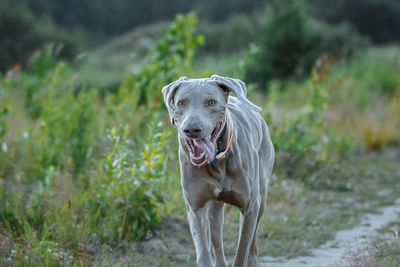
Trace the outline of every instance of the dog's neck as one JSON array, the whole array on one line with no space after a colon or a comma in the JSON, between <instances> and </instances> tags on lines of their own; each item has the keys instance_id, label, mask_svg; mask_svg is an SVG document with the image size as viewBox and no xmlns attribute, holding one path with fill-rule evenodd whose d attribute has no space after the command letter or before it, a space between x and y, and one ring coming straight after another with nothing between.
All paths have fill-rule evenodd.
<instances>
[{"instance_id":1,"label":"dog's neck","mask_svg":"<svg viewBox=\"0 0 400 267\"><path fill-rule=\"evenodd\" d=\"M216 150L217 148L216 154L217 154L225 150L226 149L229 142L230 132L232 131L228 116L229 113L226 113L225 120L220 136L217 138L216 143Z\"/></svg>"},{"instance_id":2,"label":"dog's neck","mask_svg":"<svg viewBox=\"0 0 400 267\"><path fill-rule=\"evenodd\" d=\"M221 132L220 136L217 138L216 143L216 154L220 153L221 152L225 149L227 140L225 140L226 138L226 132L228 125L226 121Z\"/></svg>"}]
</instances>

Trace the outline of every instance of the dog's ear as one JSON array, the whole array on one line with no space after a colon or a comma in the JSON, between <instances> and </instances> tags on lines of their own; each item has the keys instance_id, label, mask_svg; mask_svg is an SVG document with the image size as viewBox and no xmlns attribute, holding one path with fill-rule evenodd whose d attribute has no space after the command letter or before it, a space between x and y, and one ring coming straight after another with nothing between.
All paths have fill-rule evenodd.
<instances>
[{"instance_id":1,"label":"dog's ear","mask_svg":"<svg viewBox=\"0 0 400 267\"><path fill-rule=\"evenodd\" d=\"M226 77L222 77L217 75L213 75L209 78L216 82L219 87L223 90L228 90L236 95L241 103L245 105L250 109L254 111L258 112L262 111L262 109L251 102L246 98L247 89L245 84L242 80Z\"/></svg>"},{"instance_id":2,"label":"dog's ear","mask_svg":"<svg viewBox=\"0 0 400 267\"><path fill-rule=\"evenodd\" d=\"M167 85L162 88L162 92L164 97L164 101L167 107L171 121L171 122L175 127L174 114L174 104L173 102L175 94L178 88L181 86L182 82L186 81L189 79L188 78L183 76L176 81L173 82Z\"/></svg>"}]
</instances>

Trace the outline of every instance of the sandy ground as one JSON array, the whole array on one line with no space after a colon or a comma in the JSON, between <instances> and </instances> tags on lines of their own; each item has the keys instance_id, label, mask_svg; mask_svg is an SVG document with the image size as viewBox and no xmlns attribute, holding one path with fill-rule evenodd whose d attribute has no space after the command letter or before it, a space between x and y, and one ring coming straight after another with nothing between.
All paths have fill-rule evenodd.
<instances>
[{"instance_id":1,"label":"sandy ground","mask_svg":"<svg viewBox=\"0 0 400 267\"><path fill-rule=\"evenodd\" d=\"M268 256L260 257L258 265L268 267L281 267L308 266L313 267L342 266L342 262L346 255L353 251L357 251L367 244L365 243L374 236L376 230L383 227L393 221L399 218L400 210L400 199L398 199L394 205L380 208L377 214L363 214L360 225L351 229L340 231L336 233L335 239L327 242L318 248L311 251L311 256L305 256L291 259L287 259L283 257L277 258L270 257Z\"/></svg>"}]
</instances>

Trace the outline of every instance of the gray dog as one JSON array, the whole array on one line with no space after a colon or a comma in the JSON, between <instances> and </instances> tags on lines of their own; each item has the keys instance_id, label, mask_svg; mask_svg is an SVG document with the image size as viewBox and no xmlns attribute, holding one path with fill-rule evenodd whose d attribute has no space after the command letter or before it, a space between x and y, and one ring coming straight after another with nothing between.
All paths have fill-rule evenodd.
<instances>
[{"instance_id":1,"label":"gray dog","mask_svg":"<svg viewBox=\"0 0 400 267\"><path fill-rule=\"evenodd\" d=\"M240 210L241 214L239 241L233 266L255 266L257 258L257 228L263 213L267 195L267 189L274 161L274 149L270 137L268 128L260 113L261 109L246 99L246 86L241 80L214 75L210 78L200 79L189 79L184 77L166 86L162 90L172 123L177 128L179 140L179 154L182 189L187 209L187 214L191 232L196 251L198 266L227 266L224 252L222 231L224 215L223 208L225 203L232 204ZM216 255L213 260L211 253L211 241ZM234 93L238 98L228 95Z\"/></svg>"}]
</instances>

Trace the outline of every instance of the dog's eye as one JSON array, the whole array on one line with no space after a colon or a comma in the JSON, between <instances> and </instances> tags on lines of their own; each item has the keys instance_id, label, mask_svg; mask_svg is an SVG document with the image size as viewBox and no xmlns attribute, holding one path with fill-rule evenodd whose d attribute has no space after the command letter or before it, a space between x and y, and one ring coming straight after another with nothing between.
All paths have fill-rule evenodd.
<instances>
[{"instance_id":1,"label":"dog's eye","mask_svg":"<svg viewBox=\"0 0 400 267\"><path fill-rule=\"evenodd\" d=\"M184 101L181 100L177 102L177 105L180 107L186 106L185 105Z\"/></svg>"},{"instance_id":2,"label":"dog's eye","mask_svg":"<svg viewBox=\"0 0 400 267\"><path fill-rule=\"evenodd\" d=\"M209 100L207 103L208 106L212 106L216 104L216 100Z\"/></svg>"}]
</instances>

